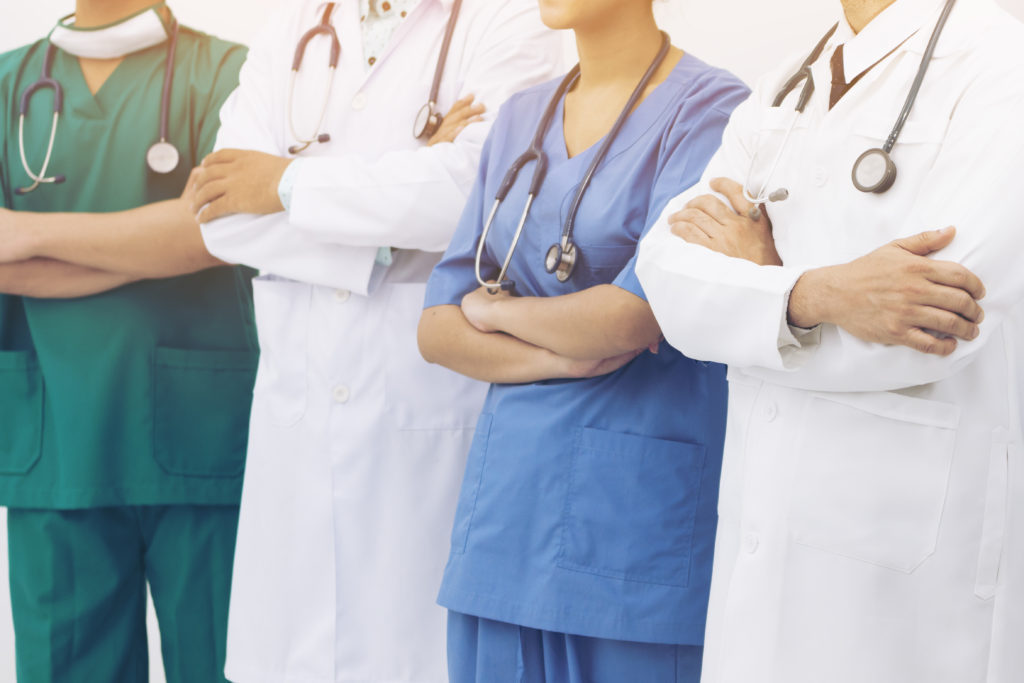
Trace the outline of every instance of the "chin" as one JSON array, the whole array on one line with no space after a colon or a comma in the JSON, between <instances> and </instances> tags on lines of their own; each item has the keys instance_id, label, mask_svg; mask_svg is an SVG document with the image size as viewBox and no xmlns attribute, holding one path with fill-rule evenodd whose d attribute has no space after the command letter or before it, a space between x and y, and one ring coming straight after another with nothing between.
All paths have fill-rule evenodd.
<instances>
[{"instance_id":1,"label":"chin","mask_svg":"<svg viewBox=\"0 0 1024 683\"><path fill-rule=\"evenodd\" d=\"M561 30L572 29L577 22L576 0L539 0L539 5L540 15L543 22L548 28L555 30Z\"/></svg>"}]
</instances>

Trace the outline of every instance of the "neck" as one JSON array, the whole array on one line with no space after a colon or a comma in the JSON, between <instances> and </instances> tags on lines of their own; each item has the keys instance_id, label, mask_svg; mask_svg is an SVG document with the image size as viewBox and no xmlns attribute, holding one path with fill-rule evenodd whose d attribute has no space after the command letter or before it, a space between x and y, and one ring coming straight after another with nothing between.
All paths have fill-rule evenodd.
<instances>
[{"instance_id":1,"label":"neck","mask_svg":"<svg viewBox=\"0 0 1024 683\"><path fill-rule=\"evenodd\" d=\"M86 28L102 26L120 21L154 4L158 0L76 0L75 25L81 28Z\"/></svg>"},{"instance_id":2,"label":"neck","mask_svg":"<svg viewBox=\"0 0 1024 683\"><path fill-rule=\"evenodd\" d=\"M897 0L842 0L842 4L845 16L848 22L855 33L859 33L864 28L877 16L884 10Z\"/></svg>"},{"instance_id":3,"label":"neck","mask_svg":"<svg viewBox=\"0 0 1024 683\"><path fill-rule=\"evenodd\" d=\"M648 67L658 52L662 40L649 3L621 3L622 11L593 24L574 28L581 70L580 87L588 87L595 84L623 81L635 82Z\"/></svg>"}]
</instances>

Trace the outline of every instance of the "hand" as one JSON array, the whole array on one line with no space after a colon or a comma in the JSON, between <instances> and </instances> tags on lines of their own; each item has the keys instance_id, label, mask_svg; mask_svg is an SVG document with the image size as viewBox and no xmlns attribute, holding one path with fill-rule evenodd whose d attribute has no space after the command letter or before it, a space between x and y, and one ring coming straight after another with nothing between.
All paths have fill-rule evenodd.
<instances>
[{"instance_id":1,"label":"hand","mask_svg":"<svg viewBox=\"0 0 1024 683\"><path fill-rule=\"evenodd\" d=\"M809 328L823 322L834 324L865 341L906 346L924 353L947 356L957 348L957 339L970 340L977 338L984 312L977 302L985 296L985 286L975 274L957 263L935 260L925 257L949 245L955 235L954 227L938 231L930 231L895 241L848 264L809 271L798 281L790 296L789 321L795 326Z\"/></svg>"},{"instance_id":2,"label":"hand","mask_svg":"<svg viewBox=\"0 0 1024 683\"><path fill-rule=\"evenodd\" d=\"M450 110L443 118L441 125L438 130L430 139L427 144L431 146L444 142L454 142L457 137L468 125L483 120L482 114L486 111L486 107L481 103L474 103L474 95L470 94L454 103Z\"/></svg>"},{"instance_id":3,"label":"hand","mask_svg":"<svg viewBox=\"0 0 1024 683\"><path fill-rule=\"evenodd\" d=\"M21 224L18 213L12 210L0 208L0 263L13 263L28 260L34 256L31 240L31 234L25 226Z\"/></svg>"},{"instance_id":4,"label":"hand","mask_svg":"<svg viewBox=\"0 0 1024 683\"><path fill-rule=\"evenodd\" d=\"M756 221L751 218L753 205L745 199L741 184L725 178L711 180L710 189L727 197L732 208L725 205L719 198L712 195L701 196L689 202L685 208L669 217L669 225L674 234L690 243L697 244L728 256L748 260L760 265L782 265L782 261L776 250L770 220L765 212L761 211Z\"/></svg>"},{"instance_id":5,"label":"hand","mask_svg":"<svg viewBox=\"0 0 1024 683\"><path fill-rule=\"evenodd\" d=\"M278 189L282 175L293 160L254 151L227 149L213 153L205 158L195 179L194 201L191 208L197 215L198 222L206 223L226 215L241 213L258 214L276 213L284 210L279 198Z\"/></svg>"},{"instance_id":6,"label":"hand","mask_svg":"<svg viewBox=\"0 0 1024 683\"><path fill-rule=\"evenodd\" d=\"M501 331L496 326L492 320L495 304L500 301L511 297L511 293L501 290L494 294L487 287L481 287L464 296L461 302L461 307L463 314L472 326L480 332L489 333Z\"/></svg>"},{"instance_id":7,"label":"hand","mask_svg":"<svg viewBox=\"0 0 1024 683\"><path fill-rule=\"evenodd\" d=\"M191 170L185 186L181 195L180 200L190 207L194 206L196 198L197 185L197 181L202 171L201 165Z\"/></svg>"},{"instance_id":8,"label":"hand","mask_svg":"<svg viewBox=\"0 0 1024 683\"><path fill-rule=\"evenodd\" d=\"M647 348L632 351L610 358L599 360L582 360L565 358L567 376L571 378L583 379L596 377L610 374L622 368L643 353Z\"/></svg>"}]
</instances>

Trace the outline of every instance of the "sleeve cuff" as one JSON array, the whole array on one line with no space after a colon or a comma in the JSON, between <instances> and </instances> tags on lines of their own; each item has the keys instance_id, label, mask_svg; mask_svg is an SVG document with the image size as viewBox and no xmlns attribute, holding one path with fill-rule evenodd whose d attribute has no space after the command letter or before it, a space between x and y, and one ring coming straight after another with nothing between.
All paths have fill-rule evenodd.
<instances>
[{"instance_id":1,"label":"sleeve cuff","mask_svg":"<svg viewBox=\"0 0 1024 683\"><path fill-rule=\"evenodd\" d=\"M297 176L300 168L305 160L301 159L295 159L286 168L282 176L278 186L278 194L280 201L286 212L291 212L293 194Z\"/></svg>"}]
</instances>

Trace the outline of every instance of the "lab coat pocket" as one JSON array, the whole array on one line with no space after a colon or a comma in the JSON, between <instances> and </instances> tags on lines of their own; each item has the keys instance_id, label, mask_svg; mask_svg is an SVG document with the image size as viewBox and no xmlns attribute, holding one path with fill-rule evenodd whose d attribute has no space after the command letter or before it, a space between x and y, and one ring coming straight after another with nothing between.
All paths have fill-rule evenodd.
<instances>
[{"instance_id":1,"label":"lab coat pocket","mask_svg":"<svg viewBox=\"0 0 1024 683\"><path fill-rule=\"evenodd\" d=\"M807 410L803 440L799 447L791 516L792 537L795 543L910 574L934 553L947 492L960 409L955 405L887 392L862 394L823 394L812 396Z\"/></svg>"},{"instance_id":2,"label":"lab coat pocket","mask_svg":"<svg viewBox=\"0 0 1024 683\"><path fill-rule=\"evenodd\" d=\"M1008 443L998 441L992 445L989 461L989 472L987 482L984 515L982 526L975 592L978 597L986 600L995 597L999 568L1003 553L1004 537L1007 523L1009 474Z\"/></svg>"},{"instance_id":3,"label":"lab coat pocket","mask_svg":"<svg viewBox=\"0 0 1024 683\"><path fill-rule=\"evenodd\" d=\"M253 383L258 353L254 351L201 351L157 348L155 360L154 407L154 456L160 466L169 474L194 477L235 477L242 473L244 466Z\"/></svg>"},{"instance_id":4,"label":"lab coat pocket","mask_svg":"<svg viewBox=\"0 0 1024 683\"><path fill-rule=\"evenodd\" d=\"M389 353L383 370L386 384L386 408L388 416L399 430L472 430L481 410L487 385L458 374L442 366L428 363L421 357L417 342L417 328L422 311L426 289L425 283L390 283L383 286L388 289L387 314L381 334L382 342Z\"/></svg>"},{"instance_id":5,"label":"lab coat pocket","mask_svg":"<svg viewBox=\"0 0 1024 683\"><path fill-rule=\"evenodd\" d=\"M19 475L28 473L41 456L44 406L44 386L41 372L34 354L27 351L0 351L0 475Z\"/></svg>"},{"instance_id":6,"label":"lab coat pocket","mask_svg":"<svg viewBox=\"0 0 1024 683\"><path fill-rule=\"evenodd\" d=\"M626 581L681 587L688 586L693 541L705 456L705 446L581 427L577 432L569 467L568 488L563 512L558 567Z\"/></svg>"},{"instance_id":7,"label":"lab coat pocket","mask_svg":"<svg viewBox=\"0 0 1024 683\"><path fill-rule=\"evenodd\" d=\"M311 299L313 290L310 285L271 276L261 276L253 280L254 305L260 349L260 359L255 388L254 407L258 404L273 423L283 427L296 424L305 414L307 403L307 365Z\"/></svg>"},{"instance_id":8,"label":"lab coat pocket","mask_svg":"<svg viewBox=\"0 0 1024 683\"><path fill-rule=\"evenodd\" d=\"M485 413L480 415L476 425L474 437L468 457L455 515L451 540L451 554L464 554L471 526L476 509L476 503L482 479L487 453L493 416Z\"/></svg>"}]
</instances>

